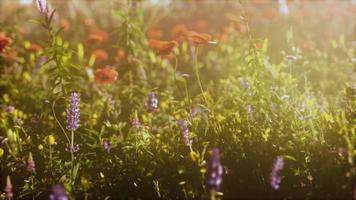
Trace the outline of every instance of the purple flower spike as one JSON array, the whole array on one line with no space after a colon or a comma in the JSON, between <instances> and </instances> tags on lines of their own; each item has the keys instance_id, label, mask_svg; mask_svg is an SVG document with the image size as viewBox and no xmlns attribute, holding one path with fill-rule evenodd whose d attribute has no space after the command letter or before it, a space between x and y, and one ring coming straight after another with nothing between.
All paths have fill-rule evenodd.
<instances>
[{"instance_id":1,"label":"purple flower spike","mask_svg":"<svg viewBox=\"0 0 356 200\"><path fill-rule=\"evenodd\" d=\"M67 111L67 119L66 123L67 123L66 129L69 131L75 131L79 128L79 124L80 120L79 121L80 113L80 107L79 109L80 103L80 98L78 93L74 92L72 92L69 98L69 107Z\"/></svg>"},{"instance_id":2,"label":"purple flower spike","mask_svg":"<svg viewBox=\"0 0 356 200\"><path fill-rule=\"evenodd\" d=\"M212 161L211 162L210 171L208 179L208 186L211 191L218 192L220 189L221 183L222 183L223 167L220 161L220 152L218 148L214 148L212 152L212 158L211 156Z\"/></svg>"},{"instance_id":3,"label":"purple flower spike","mask_svg":"<svg viewBox=\"0 0 356 200\"><path fill-rule=\"evenodd\" d=\"M48 11L47 0L36 0L36 4L38 11L42 14L46 14Z\"/></svg>"},{"instance_id":4,"label":"purple flower spike","mask_svg":"<svg viewBox=\"0 0 356 200\"><path fill-rule=\"evenodd\" d=\"M34 160L33 159L31 151L29 154L29 157L27 165L27 171L29 171L31 173L35 173L36 169Z\"/></svg>"},{"instance_id":5,"label":"purple flower spike","mask_svg":"<svg viewBox=\"0 0 356 200\"><path fill-rule=\"evenodd\" d=\"M158 107L158 100L155 93L153 92L151 92L148 97L147 105L151 111L156 111Z\"/></svg>"},{"instance_id":6,"label":"purple flower spike","mask_svg":"<svg viewBox=\"0 0 356 200\"><path fill-rule=\"evenodd\" d=\"M11 181L9 176L7 176L7 180L4 192L5 192L5 197L8 199L12 199L14 195L13 194L13 190L12 192L13 188L13 185L12 187Z\"/></svg>"},{"instance_id":7,"label":"purple flower spike","mask_svg":"<svg viewBox=\"0 0 356 200\"><path fill-rule=\"evenodd\" d=\"M68 196L67 198L65 190L61 185L54 185L52 188L51 194L49 196L49 200L68 200Z\"/></svg>"},{"instance_id":8,"label":"purple flower spike","mask_svg":"<svg viewBox=\"0 0 356 200\"><path fill-rule=\"evenodd\" d=\"M274 163L274 165L271 174L270 179L270 183L272 187L274 190L278 190L280 188L280 184L282 179L281 174L282 169L283 171L284 165L284 161L283 157L278 156Z\"/></svg>"},{"instance_id":9,"label":"purple flower spike","mask_svg":"<svg viewBox=\"0 0 356 200\"><path fill-rule=\"evenodd\" d=\"M191 146L192 142L189 138L189 130L187 126L185 121L183 119L179 119L177 123L180 129L180 131L184 140L185 145L187 146Z\"/></svg>"}]
</instances>

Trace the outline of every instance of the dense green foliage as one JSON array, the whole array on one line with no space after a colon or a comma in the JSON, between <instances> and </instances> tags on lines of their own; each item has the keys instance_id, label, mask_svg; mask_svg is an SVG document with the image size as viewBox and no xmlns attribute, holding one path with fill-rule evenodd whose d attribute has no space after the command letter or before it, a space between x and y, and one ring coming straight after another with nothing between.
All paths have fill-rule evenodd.
<instances>
[{"instance_id":1,"label":"dense green foliage","mask_svg":"<svg viewBox=\"0 0 356 200\"><path fill-rule=\"evenodd\" d=\"M250 29L248 20L242 17L242 22L247 28L245 32L233 32L228 40L214 44L193 45L185 41L173 50L174 59L170 61L161 57L149 48L146 35L148 15L139 2L119 5L111 16L116 25L110 33L109 58L107 62L119 72L118 79L111 84L97 84L92 71L105 66L98 66L91 53L94 48L78 38L60 30L50 17L42 15L32 24L36 29L35 41L43 46L43 51L35 52L26 51L29 41L24 42L20 33L13 25L3 23L2 30L14 39L10 48L18 54L10 61L0 56L0 109L0 134L2 141L0 149L1 190L5 187L7 175L11 177L16 199L47 198L52 185L63 184L70 197L80 199L131 199L147 198L177 199L210 198L206 182L211 151L215 147L219 147L224 170L222 187L216 198L253 199L350 199L355 186L356 107L355 76L355 45L342 35L329 44L329 48L304 50L296 44L293 28L289 28L283 39L283 51L271 61L270 56L269 38L258 39ZM74 132L75 142L80 148L71 161L71 153L65 150L70 142L67 138L70 134L65 128L69 94L74 91L80 93L80 128ZM286 160L281 187L277 192L271 188L269 179L274 160L280 155ZM192 141L191 148L186 146L177 122L180 118L185 120L189 128L189 137ZM152 111L147 104L150 93L156 94L158 101L158 109ZM36 174L26 171L30 151L36 164ZM117 48L123 49L127 55L119 64L114 58ZM111 144L110 153L103 146L104 141ZM71 27L83 31L79 23ZM45 56L46 62L40 62Z\"/></svg>"}]
</instances>

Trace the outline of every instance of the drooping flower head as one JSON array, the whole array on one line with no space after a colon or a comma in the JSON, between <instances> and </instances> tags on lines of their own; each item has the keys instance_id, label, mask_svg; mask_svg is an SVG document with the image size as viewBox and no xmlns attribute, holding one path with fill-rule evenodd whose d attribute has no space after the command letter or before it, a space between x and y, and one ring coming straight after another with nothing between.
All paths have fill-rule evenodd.
<instances>
[{"instance_id":1,"label":"drooping flower head","mask_svg":"<svg viewBox=\"0 0 356 200\"><path fill-rule=\"evenodd\" d=\"M210 168L208 172L208 189L209 187L210 191L217 192L219 191L221 186L223 173L223 167L220 161L220 152L218 148L214 148L212 151L211 163Z\"/></svg>"},{"instance_id":2,"label":"drooping flower head","mask_svg":"<svg viewBox=\"0 0 356 200\"><path fill-rule=\"evenodd\" d=\"M75 131L79 128L79 124L80 120L79 121L80 113L80 107L79 109L80 103L80 98L78 93L74 92L72 92L69 98L69 106L67 112L67 118L66 122L67 124L66 129L69 131Z\"/></svg>"},{"instance_id":3,"label":"drooping flower head","mask_svg":"<svg viewBox=\"0 0 356 200\"><path fill-rule=\"evenodd\" d=\"M7 175L7 180L4 192L5 192L5 197L8 199L12 199L14 195L13 194L13 187L11 183L10 177L8 176Z\"/></svg>"},{"instance_id":4,"label":"drooping flower head","mask_svg":"<svg viewBox=\"0 0 356 200\"><path fill-rule=\"evenodd\" d=\"M280 187L281 181L282 180L281 173L282 169L283 171L284 165L284 158L279 156L275 161L273 167L270 178L270 183L272 187L274 190L278 190Z\"/></svg>"},{"instance_id":5,"label":"drooping flower head","mask_svg":"<svg viewBox=\"0 0 356 200\"><path fill-rule=\"evenodd\" d=\"M49 196L49 200L68 200L68 197L67 197L65 189L60 185L55 185L52 187L51 194Z\"/></svg>"},{"instance_id":6,"label":"drooping flower head","mask_svg":"<svg viewBox=\"0 0 356 200\"><path fill-rule=\"evenodd\" d=\"M36 172L36 168L35 163L33 159L32 153L30 151L28 160L27 165L27 171L31 172L29 173L34 173Z\"/></svg>"},{"instance_id":7,"label":"drooping flower head","mask_svg":"<svg viewBox=\"0 0 356 200\"><path fill-rule=\"evenodd\" d=\"M185 145L187 146L191 146L192 142L189 138L189 130L186 124L185 120L181 119L179 119L177 123L180 129L180 131L184 140Z\"/></svg>"},{"instance_id":8,"label":"drooping flower head","mask_svg":"<svg viewBox=\"0 0 356 200\"><path fill-rule=\"evenodd\" d=\"M41 14L45 14L49 11L48 10L47 0L36 0L36 5L38 10Z\"/></svg>"}]
</instances>

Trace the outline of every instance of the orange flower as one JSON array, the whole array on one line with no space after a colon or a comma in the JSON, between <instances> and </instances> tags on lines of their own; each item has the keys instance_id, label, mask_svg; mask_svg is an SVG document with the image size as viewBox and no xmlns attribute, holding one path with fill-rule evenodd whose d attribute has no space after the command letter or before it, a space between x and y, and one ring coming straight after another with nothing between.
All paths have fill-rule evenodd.
<instances>
[{"instance_id":1,"label":"orange flower","mask_svg":"<svg viewBox=\"0 0 356 200\"><path fill-rule=\"evenodd\" d=\"M0 53L8 46L12 44L12 39L8 37L3 33L0 33Z\"/></svg>"},{"instance_id":2,"label":"orange flower","mask_svg":"<svg viewBox=\"0 0 356 200\"><path fill-rule=\"evenodd\" d=\"M164 41L151 39L150 41L149 39L149 47L154 50L155 50L158 55L166 55L170 54L175 47L179 45L178 44L176 41Z\"/></svg>"},{"instance_id":3,"label":"orange flower","mask_svg":"<svg viewBox=\"0 0 356 200\"><path fill-rule=\"evenodd\" d=\"M148 38L153 39L159 39L163 37L163 31L161 29L157 28L150 28L147 32L147 34Z\"/></svg>"},{"instance_id":4,"label":"orange flower","mask_svg":"<svg viewBox=\"0 0 356 200\"><path fill-rule=\"evenodd\" d=\"M108 55L106 51L102 49L96 49L95 51L94 49L93 55L95 55L95 58L96 62L103 62L107 60L108 60Z\"/></svg>"},{"instance_id":5,"label":"orange flower","mask_svg":"<svg viewBox=\"0 0 356 200\"><path fill-rule=\"evenodd\" d=\"M108 39L108 33L104 31L98 30L99 31L94 31L90 32L87 39L88 39L88 41L96 43L102 43L107 41Z\"/></svg>"},{"instance_id":6,"label":"orange flower","mask_svg":"<svg viewBox=\"0 0 356 200\"><path fill-rule=\"evenodd\" d=\"M117 80L118 72L110 67L106 67L101 69L96 69L94 72L94 74L95 82L101 84L110 84Z\"/></svg>"},{"instance_id":7,"label":"orange flower","mask_svg":"<svg viewBox=\"0 0 356 200\"><path fill-rule=\"evenodd\" d=\"M176 40L180 42L182 42L183 41L185 37L184 37L188 31L188 29L186 25L184 24L179 24L175 26L174 26L171 32L171 35L172 39Z\"/></svg>"},{"instance_id":8,"label":"orange flower","mask_svg":"<svg viewBox=\"0 0 356 200\"><path fill-rule=\"evenodd\" d=\"M31 43L29 47L27 49L28 51L33 52L34 52L34 53L42 50L42 47L40 45L33 43Z\"/></svg>"},{"instance_id":9,"label":"orange flower","mask_svg":"<svg viewBox=\"0 0 356 200\"><path fill-rule=\"evenodd\" d=\"M213 37L209 34L205 33L199 33L191 31L189 31L188 33L187 31L186 37L187 39L195 44L206 44L211 42L212 38Z\"/></svg>"}]
</instances>

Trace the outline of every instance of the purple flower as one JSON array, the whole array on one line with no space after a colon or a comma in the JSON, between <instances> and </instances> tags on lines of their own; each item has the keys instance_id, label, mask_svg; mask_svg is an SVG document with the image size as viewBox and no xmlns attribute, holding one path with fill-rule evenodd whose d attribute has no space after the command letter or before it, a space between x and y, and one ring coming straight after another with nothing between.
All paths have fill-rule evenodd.
<instances>
[{"instance_id":1,"label":"purple flower","mask_svg":"<svg viewBox=\"0 0 356 200\"><path fill-rule=\"evenodd\" d=\"M66 196L66 192L64 188L60 185L54 185L52 188L51 194L49 196L49 200L68 200L68 197Z\"/></svg>"},{"instance_id":2,"label":"purple flower","mask_svg":"<svg viewBox=\"0 0 356 200\"><path fill-rule=\"evenodd\" d=\"M103 148L108 152L106 153L110 153L110 151L112 147L110 141L109 141L105 139L104 141L103 139Z\"/></svg>"},{"instance_id":3,"label":"purple flower","mask_svg":"<svg viewBox=\"0 0 356 200\"><path fill-rule=\"evenodd\" d=\"M7 106L5 110L7 113L11 113L15 110L14 106Z\"/></svg>"},{"instance_id":4,"label":"purple flower","mask_svg":"<svg viewBox=\"0 0 356 200\"><path fill-rule=\"evenodd\" d=\"M272 187L274 190L278 190L280 188L280 184L282 179L281 174L282 169L283 171L284 165L284 161L283 157L279 156L278 156L274 163L270 178L270 183Z\"/></svg>"},{"instance_id":5,"label":"purple flower","mask_svg":"<svg viewBox=\"0 0 356 200\"><path fill-rule=\"evenodd\" d=\"M7 180L6 185L4 190L5 194L5 197L9 199L12 199L14 195L13 194L13 190L12 192L13 187L11 183L11 181L9 176L7 176Z\"/></svg>"},{"instance_id":6,"label":"purple flower","mask_svg":"<svg viewBox=\"0 0 356 200\"><path fill-rule=\"evenodd\" d=\"M148 107L151 111L156 111L158 107L158 100L155 93L153 92L151 92L148 97L147 103L146 103Z\"/></svg>"},{"instance_id":7,"label":"purple flower","mask_svg":"<svg viewBox=\"0 0 356 200\"><path fill-rule=\"evenodd\" d=\"M48 11L47 0L36 0L36 4L38 11L42 14L46 14Z\"/></svg>"},{"instance_id":8,"label":"purple flower","mask_svg":"<svg viewBox=\"0 0 356 200\"><path fill-rule=\"evenodd\" d=\"M80 120L79 121L80 113L80 107L79 109L80 103L80 98L78 93L74 92L72 92L69 98L69 107L67 111L67 119L66 123L67 123L66 129L69 131L75 131L79 128L79 124Z\"/></svg>"},{"instance_id":9,"label":"purple flower","mask_svg":"<svg viewBox=\"0 0 356 200\"><path fill-rule=\"evenodd\" d=\"M180 129L180 131L184 140L185 145L187 146L191 146L192 142L189 138L189 130L187 126L185 121L183 119L179 119L177 123Z\"/></svg>"},{"instance_id":10,"label":"purple flower","mask_svg":"<svg viewBox=\"0 0 356 200\"><path fill-rule=\"evenodd\" d=\"M31 151L29 154L29 157L27 165L27 171L29 171L31 173L35 173L36 169L34 160L33 159Z\"/></svg>"},{"instance_id":11,"label":"purple flower","mask_svg":"<svg viewBox=\"0 0 356 200\"><path fill-rule=\"evenodd\" d=\"M209 173L207 174L209 175L208 180L208 186L211 191L218 192L220 189L221 183L222 183L223 167L220 161L220 153L218 148L214 148L212 151L212 155L211 159L212 159Z\"/></svg>"}]
</instances>

